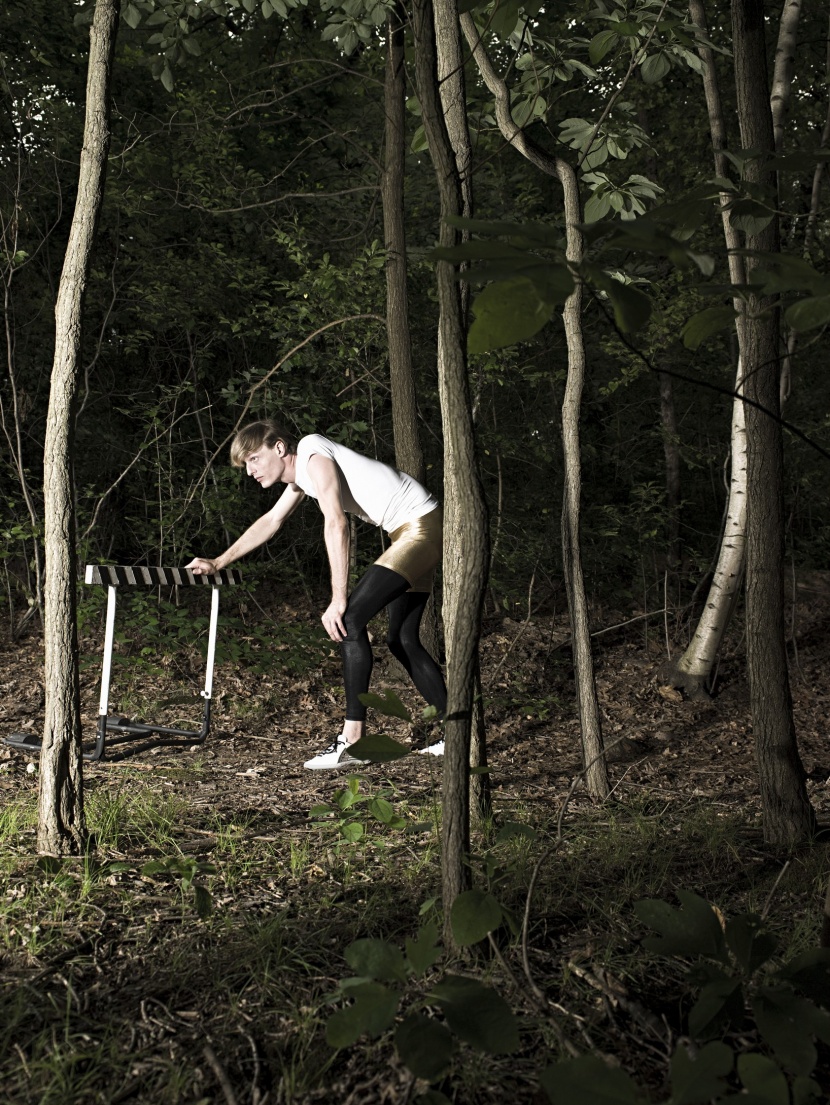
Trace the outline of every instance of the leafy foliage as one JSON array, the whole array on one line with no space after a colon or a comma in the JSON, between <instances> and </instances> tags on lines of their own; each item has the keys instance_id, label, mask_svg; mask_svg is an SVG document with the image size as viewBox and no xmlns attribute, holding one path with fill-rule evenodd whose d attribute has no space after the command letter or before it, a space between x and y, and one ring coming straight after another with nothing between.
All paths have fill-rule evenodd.
<instances>
[{"instance_id":1,"label":"leafy foliage","mask_svg":"<svg viewBox=\"0 0 830 1105\"><path fill-rule=\"evenodd\" d=\"M688 964L687 982L697 996L688 1013L689 1034L703 1046L688 1049L682 1041L675 1048L670 1067L671 1093L664 1105L692 1105L712 1101L768 1102L772 1105L800 1105L819 1100L820 1088L811 1076L817 1061L815 1038L830 1044L830 988L827 984L830 950L818 948L782 965L773 962L778 945L757 914L742 913L727 921L704 899L690 891L678 890L679 910L662 900L643 900L634 905L638 918L660 934L644 938L643 946L655 954L679 959ZM542 1084L554 1105L573 1105L591 1095L591 1099L635 1105L646 1099L631 1077L591 1056L555 1065L542 1074ZM747 1022L754 1025L767 1052L740 1053L717 1038L747 1032ZM799 995L800 982L809 976L810 997ZM738 1096L732 1090L736 1084L743 1089Z\"/></svg>"}]
</instances>

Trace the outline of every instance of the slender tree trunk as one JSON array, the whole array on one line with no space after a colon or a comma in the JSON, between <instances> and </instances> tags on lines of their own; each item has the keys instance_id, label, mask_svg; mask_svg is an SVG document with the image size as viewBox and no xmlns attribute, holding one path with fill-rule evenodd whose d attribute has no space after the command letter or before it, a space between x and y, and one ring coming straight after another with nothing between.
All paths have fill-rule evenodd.
<instances>
[{"instance_id":1,"label":"slender tree trunk","mask_svg":"<svg viewBox=\"0 0 830 1105\"><path fill-rule=\"evenodd\" d=\"M487 576L488 546L486 507L477 467L466 357L466 321L460 290L452 264L437 262L436 273L439 308L438 363L445 459L444 621L447 658L448 709L443 777L442 866L446 940L453 943L449 923L451 902L470 884L466 857L469 850L469 756L482 608ZM413 0L416 72L425 130L439 190L441 217L439 241L442 246L455 246L458 236L446 219L461 214L463 207L460 175L439 92L433 5L431 0ZM445 35L458 26L454 0L441 0L436 7Z\"/></svg>"},{"instance_id":2,"label":"slender tree trunk","mask_svg":"<svg viewBox=\"0 0 830 1105\"><path fill-rule=\"evenodd\" d=\"M786 847L810 837L814 827L814 815L806 793L805 778L797 747L785 649L784 578L783 442L779 414L779 312L774 302L750 293L744 313L745 395L765 409L746 404L748 483L746 604L747 608L747 654L753 726L766 840ZM732 0L732 21L736 95L742 147L772 154L774 147L773 121L768 97L763 0ZM757 262L751 255L756 252L775 253L780 249L777 213L766 228L747 237L747 276L750 281ZM758 157L746 163L746 182L774 190L775 177Z\"/></svg>"},{"instance_id":3,"label":"slender tree trunk","mask_svg":"<svg viewBox=\"0 0 830 1105\"><path fill-rule=\"evenodd\" d=\"M592 798L603 799L609 792L607 765L604 759L600 716L596 693L586 594L582 570L580 541L581 467L579 421L585 370L585 358L581 322L581 289L578 285L566 304L563 313L568 353L568 373L563 403L562 424L565 476L562 521L563 565L573 634L577 697L581 728L583 763L588 767L587 785ZM495 69L483 45L472 17L466 13L461 16L461 26L483 79L494 98L496 120L503 137L526 158L548 175L557 178L563 189L565 210L568 260L576 265L582 260L582 236L578 228L581 218L577 179L574 169L562 158L553 158L529 139L512 117L509 90Z\"/></svg>"},{"instance_id":4,"label":"slender tree trunk","mask_svg":"<svg viewBox=\"0 0 830 1105\"><path fill-rule=\"evenodd\" d=\"M46 699L44 732L40 762L38 851L51 854L78 853L85 842L76 608L75 519L72 468L75 399L77 394L82 305L99 213L102 205L109 138L108 104L119 12L119 0L97 0L91 33L86 99L86 116L77 199L56 302L56 337L44 451L45 539L45 669Z\"/></svg>"},{"instance_id":5,"label":"slender tree trunk","mask_svg":"<svg viewBox=\"0 0 830 1105\"><path fill-rule=\"evenodd\" d=\"M738 396L733 400L730 449L730 482L725 521L712 581L704 609L689 645L681 656L667 664L659 671L661 681L684 689L691 698L707 696L721 644L739 595L744 576L747 508L747 457L745 409L741 393L741 363L740 358L736 388Z\"/></svg>"},{"instance_id":6,"label":"slender tree trunk","mask_svg":"<svg viewBox=\"0 0 830 1105\"><path fill-rule=\"evenodd\" d=\"M779 26L770 97L773 123L773 148L778 151L782 150L785 124L789 113L795 64L797 33L803 0L785 0Z\"/></svg>"},{"instance_id":7,"label":"slender tree trunk","mask_svg":"<svg viewBox=\"0 0 830 1105\"><path fill-rule=\"evenodd\" d=\"M822 179L827 170L825 161L819 161L814 171L810 205L805 230L803 253L808 261L815 235L820 203ZM798 332L791 329L787 339L787 350L782 369L780 391L782 406L789 397L791 389L791 371L792 359L798 343ZM830 104L829 102L819 147L824 149L830 142ZM830 82L830 19L829 21L826 47L825 80ZM777 142L783 139L783 125L776 137ZM795 36L793 32L791 45L793 52L795 47ZM777 53L776 60L776 70L780 59ZM788 109L788 99L783 106ZM791 63L794 64L794 54Z\"/></svg>"},{"instance_id":8,"label":"slender tree trunk","mask_svg":"<svg viewBox=\"0 0 830 1105\"><path fill-rule=\"evenodd\" d=\"M3 272L3 311L7 374L11 396L11 417L7 416L2 391L0 391L0 423L9 448L10 457L18 478L32 529L32 559L35 575L35 585L30 591L30 606L16 627L14 619L14 611L10 610L10 631L13 642L29 619L36 613L42 615L42 586L43 576L40 540L38 535L41 519L26 472L22 428L25 415L21 408L16 376L12 289L15 272L14 258L18 251L19 216L21 208L18 170L18 184L15 194L13 212L8 220L0 217L1 224L0 245L8 261ZM25 557L25 543L22 551ZM22 156L18 147L18 157Z\"/></svg>"},{"instance_id":9,"label":"slender tree trunk","mask_svg":"<svg viewBox=\"0 0 830 1105\"><path fill-rule=\"evenodd\" d=\"M703 612L688 646L680 657L663 666L659 675L662 681L685 689L692 697L705 695L712 682L713 674L722 641L737 602L744 573L747 495L746 432L743 401L740 397L743 380L743 330L740 315L736 327L739 353L731 425L730 456L731 471L725 523L713 578ZM729 165L726 157L727 137L713 49L701 44L699 53L705 65L703 83L713 147L715 174L723 179L729 178ZM746 278L740 235L730 222L729 207L732 197L728 192L721 192L720 203L724 240L727 251L730 279L733 284L743 285ZM709 37L703 0L688 0L691 20ZM732 301L736 311L741 312L741 302L737 297Z\"/></svg>"},{"instance_id":10,"label":"slender tree trunk","mask_svg":"<svg viewBox=\"0 0 830 1105\"><path fill-rule=\"evenodd\" d=\"M422 483L426 480L425 464L417 428L417 410L409 319L404 201L406 141L405 114L404 27L402 13L397 8L387 19L387 52L385 86L385 169L382 181L382 201L387 258L385 267L387 299L386 322L387 328L394 442L397 467Z\"/></svg>"},{"instance_id":11,"label":"slender tree trunk","mask_svg":"<svg viewBox=\"0 0 830 1105\"><path fill-rule=\"evenodd\" d=\"M572 629L577 701L581 730L583 757L588 791L594 799L606 799L610 790L595 683L587 599L581 562L581 456L579 423L585 374L585 355L581 322L582 286L578 283L564 305L563 316L568 354L568 367L562 410L562 431L564 462L564 486L562 519L563 565ZM583 242L580 229L581 210L576 172L560 158L557 164L558 176L563 188L566 221L567 257L572 264L579 264L583 256Z\"/></svg>"},{"instance_id":12,"label":"slender tree trunk","mask_svg":"<svg viewBox=\"0 0 830 1105\"><path fill-rule=\"evenodd\" d=\"M666 497L666 508L668 519L667 548L667 567L671 573L676 573L680 566L681 559L680 526L681 483L680 478L680 456L678 444L678 434L672 380L668 374L659 372L660 415L665 463Z\"/></svg>"},{"instance_id":13,"label":"slender tree trunk","mask_svg":"<svg viewBox=\"0 0 830 1105\"><path fill-rule=\"evenodd\" d=\"M397 467L423 484L426 480L426 468L419 435L415 380L410 331L404 203L406 144L405 71L404 67L405 15L400 4L387 19L387 54L385 76L385 165L382 180L382 201L386 253L386 315L393 431ZM441 655L440 635L434 600L431 596L422 620L421 635L425 645L436 659Z\"/></svg>"}]
</instances>

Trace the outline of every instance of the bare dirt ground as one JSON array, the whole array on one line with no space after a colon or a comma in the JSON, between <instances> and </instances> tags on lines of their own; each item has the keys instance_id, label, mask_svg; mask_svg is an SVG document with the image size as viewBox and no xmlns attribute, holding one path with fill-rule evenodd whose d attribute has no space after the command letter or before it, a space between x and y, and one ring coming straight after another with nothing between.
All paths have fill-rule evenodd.
<instances>
[{"instance_id":1,"label":"bare dirt ground","mask_svg":"<svg viewBox=\"0 0 830 1105\"><path fill-rule=\"evenodd\" d=\"M253 1094L261 1064L273 1072L291 1046L297 1066L331 1063L317 1028L314 1058L298 1054L299 1022L345 971L330 926L335 904L346 905L360 916L372 871L339 888L325 857L312 855L302 875L304 891L315 894L322 913L293 917L299 951L318 985L317 997L297 997L293 1019L272 1005L266 1014L247 982L232 1011L217 1005L215 986L185 988L170 975L178 947L229 979L251 955L244 918L286 916L296 907L298 882L276 868L240 874L237 883L213 888L214 906L236 919L235 943L179 931L168 893L135 884L136 906L127 917L122 904L105 905L93 938L69 919L59 947L38 955L29 946L0 957L0 977L17 986L48 976L52 1005L64 1000L66 978L80 1016L108 1019L123 1051L140 1056L116 1091L97 1090L73 1101L228 1102L217 1087L225 1071L239 1070L248 1090L236 1089L238 1101L299 1101L404 1102L413 1092L400 1066L366 1052L343 1053L324 1078L325 1089L308 1089L284 1072L272 1097ZM216 667L214 725L205 745L141 750L140 745L115 748L105 763L85 765L86 792L120 794L138 779L152 781L155 790L187 800L188 816L169 830L177 852L208 860L226 826L239 829L238 844L250 850L309 840L309 810L330 798L342 775L303 771L302 763L336 735L342 706L337 659L322 640L309 644L299 673L275 664L254 675L228 660ZM716 700L694 703L654 679L666 655L664 627L660 620L632 622L596 639L596 673L606 742L618 741L610 753L614 797L630 804L647 798L656 819L664 807L743 819L751 861L772 868L781 864L764 849L739 627L723 652ZM481 645L494 807L498 817L550 823L580 769L568 629L564 618L489 616ZM830 601L822 595L807 595L792 612L791 675L797 728L810 797L820 823L830 824L830 751L827 728ZM146 720L199 726L201 660L187 648L170 658L140 658L140 639L118 645L125 662L114 670L112 708ZM33 633L13 645L4 631L0 648L0 733L41 730L43 711L42 641ZM365 772L413 804L434 802L440 782L440 760L412 756ZM593 937L574 933L568 906L545 921L536 952L539 969L581 943L588 956ZM30 757L0 745L0 808L37 788ZM82 640L84 732L90 743L95 735L101 641L91 632ZM511 1062L512 1100L538 1102L538 1055ZM373 690L394 689L413 711L419 706L404 677L378 650ZM280 648L287 648L278 627L311 622L316 613L276 607L267 612ZM389 913L400 912L400 932L434 884L388 900ZM173 1063L189 1070L181 1096L151 1089ZM107 860L147 858L133 837L128 845L108 847ZM470 1100L503 1101L504 1087L496 1074ZM383 730L406 743L412 732L404 721L377 718ZM33 1058L21 1040L20 1086L26 1085ZM598 629L636 616L634 611L597 616ZM608 995L591 997L589 985L585 1002L596 1001L595 1017L608 1017ZM592 811L584 791L576 790L569 812ZM26 872L9 880L8 895L23 894ZM21 853L35 848L34 831L21 834ZM20 1092L8 1100L27 1104L46 1099ZM637 1027L627 1033L632 1055L641 1046ZM70 956L80 964L74 976L62 966ZM378 932L378 917L372 912L362 922ZM153 936L168 922L168 937Z\"/></svg>"}]
</instances>

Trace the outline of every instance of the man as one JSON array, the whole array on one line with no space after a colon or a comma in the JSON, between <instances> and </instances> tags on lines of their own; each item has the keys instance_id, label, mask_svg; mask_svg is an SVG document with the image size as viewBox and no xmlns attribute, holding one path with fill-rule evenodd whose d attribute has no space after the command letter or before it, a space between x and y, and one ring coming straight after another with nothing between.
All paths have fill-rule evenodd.
<instances>
[{"instance_id":1,"label":"man","mask_svg":"<svg viewBox=\"0 0 830 1105\"><path fill-rule=\"evenodd\" d=\"M388 647L404 666L424 699L442 716L446 710L446 687L439 667L419 640L420 622L431 590L433 573L442 553L442 517L437 501L423 486L406 474L317 434L305 436L294 446L293 438L271 419L251 423L238 432L231 446L231 464L241 467L265 489L279 482L288 485L273 507L250 526L228 550L214 559L196 558L187 566L196 574L209 574L224 568L274 537L307 494L317 500L324 517L324 537L331 570L331 601L321 618L331 639L340 644L346 695L346 715L342 731L326 749L305 763L307 769L333 769L360 763L348 750L365 732L366 709L358 697L367 692L374 660L366 628L370 620L386 606L389 614ZM391 543L348 595L349 533L347 511L388 531ZM434 755L443 755L443 740L422 750Z\"/></svg>"}]
</instances>

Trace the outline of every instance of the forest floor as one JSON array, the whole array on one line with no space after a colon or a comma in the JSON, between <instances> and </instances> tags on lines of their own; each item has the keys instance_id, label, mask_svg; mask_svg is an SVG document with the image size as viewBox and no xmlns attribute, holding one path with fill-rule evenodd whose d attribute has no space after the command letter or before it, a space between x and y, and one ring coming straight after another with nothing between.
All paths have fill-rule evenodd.
<instances>
[{"instance_id":1,"label":"forest floor","mask_svg":"<svg viewBox=\"0 0 830 1105\"><path fill-rule=\"evenodd\" d=\"M404 1103L427 1091L397 1058L390 1033L335 1051L324 1038L339 980L353 973L342 956L352 939L377 936L402 946L429 919L440 921L439 797L441 760L416 755L357 773L358 798L385 798L405 825L395 828L369 816L366 801L330 819L308 816L346 786L346 773L303 771L302 763L336 735L342 703L337 661L306 611L277 607L258 614L242 653L230 649L216 668L213 729L203 746L113 749L114 758L84 767L86 806L95 846L81 859L53 863L35 856L37 761L0 745L0 1082L3 1099L16 1105L129 1102L274 1105L278 1102ZM611 763L612 798L593 805L581 784L567 797L581 766L567 623L563 616L490 615L486 617L482 661L495 825L519 823L530 832L496 844L489 825L476 831L473 865L478 886L489 861L494 894L521 918L533 866L543 861L529 915L527 971L548 999L535 1003L517 940L503 927L493 956L439 961L425 977L400 983L402 1010L437 1007L426 996L443 969L484 979L510 1001L522 1024L521 1049L510 1056L484 1054L463 1043L437 1089L457 1103L543 1102L538 1073L566 1050L610 1055L658 1100L665 1100L668 1063L688 1009L681 967L645 953L634 902L659 896L677 906L677 888L698 892L728 916L745 909L762 912L788 955L815 945L830 858L821 844L782 857L763 840L740 638L727 642L714 701L692 702L654 678L666 654L663 618L632 622L595 639L597 684ZM830 824L830 746L827 739L830 600L808 592L793 611L792 682L800 747L818 820ZM141 635L131 632L119 643L112 709L152 721L199 726L200 659L192 648L162 645L142 655ZM0 626L0 735L42 729L42 641L33 633L14 643ZM95 618L84 630L82 683L85 735L94 736L101 645ZM373 690L393 689L415 710L411 688L378 650ZM412 732L406 721L375 717L377 728L406 743ZM762 1049L753 1026L731 1037L736 1050ZM637 615L596 610L597 629ZM341 835L351 819L366 827L356 844ZM828 1049L820 1044L817 1077L830 1079ZM558 843L557 819L567 802Z\"/></svg>"}]
</instances>

